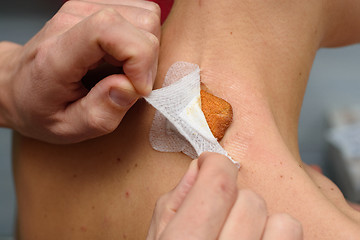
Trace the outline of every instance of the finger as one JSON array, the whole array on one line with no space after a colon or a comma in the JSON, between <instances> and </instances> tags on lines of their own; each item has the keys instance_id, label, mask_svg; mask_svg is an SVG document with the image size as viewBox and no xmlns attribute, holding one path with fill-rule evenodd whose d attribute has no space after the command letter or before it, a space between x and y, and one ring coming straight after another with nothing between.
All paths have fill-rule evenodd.
<instances>
[{"instance_id":1,"label":"finger","mask_svg":"<svg viewBox=\"0 0 360 240\"><path fill-rule=\"evenodd\" d=\"M123 67L121 66L125 63L123 61L119 61L117 60L112 56L107 54L107 55L104 56L103 59L106 63L109 63L106 65L111 65L110 68L113 67ZM158 38L157 38L152 34L148 32L144 31L141 32L151 41L154 46L158 45ZM156 56L156 58L153 62L153 64L151 68L152 70L152 75L155 76L156 76L158 63L158 56ZM97 64L93 67L95 68L99 66L101 63L100 61L99 65ZM109 71L109 73L113 72L111 71ZM100 79L99 77L98 82ZM111 75L110 74L106 74L109 75ZM105 71L104 73L106 73ZM153 79L154 81L154 78Z\"/></svg>"},{"instance_id":2,"label":"finger","mask_svg":"<svg viewBox=\"0 0 360 240\"><path fill-rule=\"evenodd\" d=\"M155 85L154 84L155 78L157 74L158 63L158 59L159 55L157 53L155 56L155 61L154 59L151 68L151 80L152 78L151 86ZM153 46L158 46L155 48L158 48L159 44L159 38L158 38L154 35L148 32L144 31L143 30L143 34L151 41Z\"/></svg>"},{"instance_id":3,"label":"finger","mask_svg":"<svg viewBox=\"0 0 360 240\"><path fill-rule=\"evenodd\" d=\"M232 240L239 239L256 240L260 239L263 233L267 217L266 204L262 198L252 191L248 190L241 190L238 195L238 197L225 223L220 235L219 240Z\"/></svg>"},{"instance_id":4,"label":"finger","mask_svg":"<svg viewBox=\"0 0 360 240\"><path fill-rule=\"evenodd\" d=\"M115 130L130 107L134 104L138 97L138 96L130 81L123 75L111 75L95 85L87 95L79 100L69 105L63 113L63 120L59 127L64 134L63 135L75 142L81 141L85 139L92 138L106 134Z\"/></svg>"},{"instance_id":5,"label":"finger","mask_svg":"<svg viewBox=\"0 0 360 240\"><path fill-rule=\"evenodd\" d=\"M68 79L69 82L78 82L85 74L88 69L100 61L105 55L109 55L118 61L124 63L123 69L127 77L140 95L146 95L150 93L155 76L152 74L154 63L157 58L159 45L154 36L152 41L140 31L134 27L123 18L115 11L107 9L93 15L81 22L65 33L56 40L56 49L46 53L48 64L60 74L60 79Z\"/></svg>"},{"instance_id":6,"label":"finger","mask_svg":"<svg viewBox=\"0 0 360 240\"><path fill-rule=\"evenodd\" d=\"M173 212L174 213L176 213L183 202L186 196L189 192L190 190L193 186L196 180L199 171L198 167L197 160L193 160L190 165L188 170L183 177L179 183L170 194L169 200L167 206L167 208Z\"/></svg>"},{"instance_id":7,"label":"finger","mask_svg":"<svg viewBox=\"0 0 360 240\"><path fill-rule=\"evenodd\" d=\"M172 219L178 210L186 196L192 187L195 182L198 173L198 169L197 160L193 160L190 165L187 171L176 187L172 191L167 194L163 195L157 202L154 212L151 225L149 230L148 239L158 239L161 234L168 224Z\"/></svg>"},{"instance_id":8,"label":"finger","mask_svg":"<svg viewBox=\"0 0 360 240\"><path fill-rule=\"evenodd\" d=\"M267 222L264 233L263 238L263 240L279 240L277 239L286 240L299 240L303 239L303 233L301 223L289 215L287 214L275 214L270 216Z\"/></svg>"},{"instance_id":9,"label":"finger","mask_svg":"<svg viewBox=\"0 0 360 240\"><path fill-rule=\"evenodd\" d=\"M165 230L162 236L165 239L216 239L220 229L224 222L237 196L237 191L236 182L238 169L223 155L206 153L199 156L199 166L201 164L196 182L186 197L173 219Z\"/></svg>"},{"instance_id":10,"label":"finger","mask_svg":"<svg viewBox=\"0 0 360 240\"><path fill-rule=\"evenodd\" d=\"M56 36L54 35L59 35L65 32L83 20L83 17L69 13L59 11L47 22L45 26L40 32L42 34L38 34L33 37L35 38L46 39L52 37Z\"/></svg>"},{"instance_id":11,"label":"finger","mask_svg":"<svg viewBox=\"0 0 360 240\"><path fill-rule=\"evenodd\" d=\"M102 4L122 5L130 6L140 8L146 9L157 14L160 18L161 10L159 6L159 5L154 2L150 1L142 0L86 0L86 2L90 2Z\"/></svg>"},{"instance_id":12,"label":"finger","mask_svg":"<svg viewBox=\"0 0 360 240\"><path fill-rule=\"evenodd\" d=\"M69 14L76 15L83 18L87 17L105 8L112 8L120 14L128 21L135 26L139 28L149 32L160 38L160 17L156 11L152 11L145 8L135 6L125 5L106 3L100 3L88 1L69 1L63 5L59 12L64 12Z\"/></svg>"}]
</instances>

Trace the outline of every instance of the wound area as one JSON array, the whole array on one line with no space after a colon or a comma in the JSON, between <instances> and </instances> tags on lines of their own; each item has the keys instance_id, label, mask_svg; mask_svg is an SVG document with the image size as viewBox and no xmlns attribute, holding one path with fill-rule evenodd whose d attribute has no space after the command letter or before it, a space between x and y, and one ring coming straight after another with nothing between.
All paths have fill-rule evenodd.
<instances>
[{"instance_id":1,"label":"wound area","mask_svg":"<svg viewBox=\"0 0 360 240\"><path fill-rule=\"evenodd\" d=\"M224 137L226 131L230 125L232 121L233 117L233 113L231 105L223 99L215 96L203 90L200 91L201 101L201 109L203 112L206 120L211 131L215 138L219 141Z\"/></svg>"}]
</instances>

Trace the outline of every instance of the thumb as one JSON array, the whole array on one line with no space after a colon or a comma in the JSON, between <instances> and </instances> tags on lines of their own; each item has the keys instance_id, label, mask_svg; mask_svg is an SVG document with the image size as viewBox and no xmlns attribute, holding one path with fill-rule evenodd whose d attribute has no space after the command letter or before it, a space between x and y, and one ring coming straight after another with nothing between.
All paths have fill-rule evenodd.
<instances>
[{"instance_id":1,"label":"thumb","mask_svg":"<svg viewBox=\"0 0 360 240\"><path fill-rule=\"evenodd\" d=\"M195 183L196 181L199 170L198 164L198 160L196 159L191 162L187 171L182 178L178 184L173 190L171 194L171 196L169 200L168 207L171 210L175 213L177 212L187 195Z\"/></svg>"},{"instance_id":2,"label":"thumb","mask_svg":"<svg viewBox=\"0 0 360 240\"><path fill-rule=\"evenodd\" d=\"M86 139L93 138L109 133L115 130L118 126L126 113L139 97L129 79L124 74L117 74L106 77L95 85L86 96L71 104L64 110L66 127L62 128L69 134L64 134L73 142L81 141Z\"/></svg>"},{"instance_id":3,"label":"thumb","mask_svg":"<svg viewBox=\"0 0 360 240\"><path fill-rule=\"evenodd\" d=\"M196 159L191 162L187 171L182 178L176 187L171 191L167 200L166 208L164 214L163 212L162 220L158 230L158 235L159 237L169 222L171 221L186 198L189 192L192 188L196 181L199 170L198 165L198 160Z\"/></svg>"},{"instance_id":4,"label":"thumb","mask_svg":"<svg viewBox=\"0 0 360 240\"><path fill-rule=\"evenodd\" d=\"M193 160L189 166L187 171L182 178L176 187L171 191L161 196L158 200L155 207L150 227L148 233L147 240L155 240L159 239L161 235L167 226L171 221L182 204L188 193L190 191L196 180L199 169L198 168L197 160Z\"/></svg>"}]
</instances>

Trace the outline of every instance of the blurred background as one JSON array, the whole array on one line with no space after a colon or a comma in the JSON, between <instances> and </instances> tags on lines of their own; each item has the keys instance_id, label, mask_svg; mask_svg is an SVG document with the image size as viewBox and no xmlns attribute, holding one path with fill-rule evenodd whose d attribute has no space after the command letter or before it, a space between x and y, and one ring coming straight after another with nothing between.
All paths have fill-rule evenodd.
<instances>
[{"instance_id":1,"label":"blurred background","mask_svg":"<svg viewBox=\"0 0 360 240\"><path fill-rule=\"evenodd\" d=\"M334 157L334 144L329 145L325 137L330 128L343 123L341 118L354 120L351 106L357 106L360 102L360 45L334 49L321 49L317 54L311 74L302 110L299 127L299 138L300 152L303 159L307 163L319 165L330 178L337 182L343 181L336 177L336 169L329 163ZM61 6L62 0L14 0L10 1L2 1L0 9L0 41L7 40L22 44L26 43L31 37L39 31L46 22ZM12 177L11 152L11 130L0 128L0 240L10 240L13 234L16 210L16 202ZM348 156L337 149L336 158L345 158L344 164L350 161L345 160ZM348 177L345 170L344 178ZM338 120L333 121L336 115ZM345 109L345 113L341 112Z\"/></svg>"},{"instance_id":2,"label":"blurred background","mask_svg":"<svg viewBox=\"0 0 360 240\"><path fill-rule=\"evenodd\" d=\"M63 0L10 0L12 1L3 0L0 7L0 41L12 41L21 44L25 43L35 34L39 31L46 22L60 7ZM14 190L14 186L12 176L11 151L11 130L0 128L0 240L12 240L16 217L16 202Z\"/></svg>"}]
</instances>

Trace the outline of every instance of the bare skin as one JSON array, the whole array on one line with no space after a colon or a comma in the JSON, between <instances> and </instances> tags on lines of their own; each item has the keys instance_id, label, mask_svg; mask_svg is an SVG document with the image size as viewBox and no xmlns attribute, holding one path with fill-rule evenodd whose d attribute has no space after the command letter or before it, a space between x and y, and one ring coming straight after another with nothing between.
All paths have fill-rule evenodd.
<instances>
[{"instance_id":1,"label":"bare skin","mask_svg":"<svg viewBox=\"0 0 360 240\"><path fill-rule=\"evenodd\" d=\"M205 152L199 158L191 162L189 168L179 183L173 190L159 198L156 204L147 240L184 239L202 239L233 240L237 239L256 240L299 240L303 239L301 223L287 214L281 213L268 215L265 201L255 193L248 189L238 189L236 182L239 170L228 158L219 154Z\"/></svg>"},{"instance_id":2,"label":"bare skin","mask_svg":"<svg viewBox=\"0 0 360 240\"><path fill-rule=\"evenodd\" d=\"M160 30L160 10L159 6L151 2L140 0L73 0L65 3L53 18L29 41L24 46L0 41L0 126L12 128L24 135L43 141L60 144L74 143L104 135L113 131L119 124L123 116L139 97L150 93L156 75ZM104 68L111 65L112 74L96 80L102 80L88 92L85 86L91 86L88 75L84 76L88 71L100 66Z\"/></svg>"},{"instance_id":3,"label":"bare skin","mask_svg":"<svg viewBox=\"0 0 360 240\"><path fill-rule=\"evenodd\" d=\"M250 188L265 199L269 213L286 212L302 222L305 239L360 239L360 213L348 205L338 188L324 176L303 164L300 158L297 141L297 128L302 100L313 59L319 47L344 45L359 41L360 37L349 33L349 29L360 29L356 26L358 14L351 15L346 9L359 10L359 4L348 1L219 1L212 0L193 1L184 0L175 2L174 8L163 28L158 71L155 86L159 89L168 68L176 61L185 61L200 64L202 81L213 94L225 99L232 105L234 115L233 122L222 141L224 147L232 157L242 163L237 182L240 188ZM18 204L18 230L20 239L145 239L150 223L152 212L158 197L172 189L186 172L190 159L180 153L160 153L151 149L148 137L154 110L143 101L139 101L127 114L116 131L103 137L72 145L51 145L16 134L14 140L14 167Z\"/></svg>"}]
</instances>

